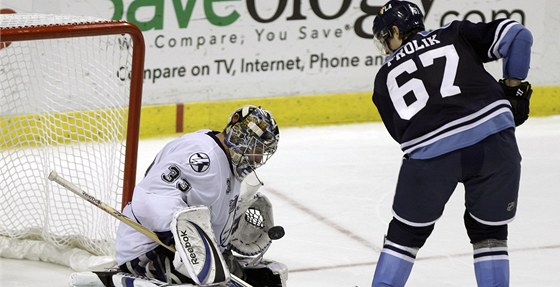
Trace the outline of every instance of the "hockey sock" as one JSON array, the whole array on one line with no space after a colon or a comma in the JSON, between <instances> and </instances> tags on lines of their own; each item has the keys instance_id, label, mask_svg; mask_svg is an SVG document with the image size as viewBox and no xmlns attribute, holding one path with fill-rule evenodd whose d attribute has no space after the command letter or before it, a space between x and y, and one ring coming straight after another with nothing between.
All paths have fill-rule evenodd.
<instances>
[{"instance_id":1,"label":"hockey sock","mask_svg":"<svg viewBox=\"0 0 560 287\"><path fill-rule=\"evenodd\" d=\"M481 287L490 286L500 287L509 286L509 259L507 249L507 245L505 240L485 240L485 241L474 244L474 266L477 283L477 285Z\"/></svg>"},{"instance_id":2,"label":"hockey sock","mask_svg":"<svg viewBox=\"0 0 560 287\"><path fill-rule=\"evenodd\" d=\"M418 250L418 248L412 248L396 244L388 240L386 240L378 261L374 275L372 287L376 287L393 286L393 287L404 286L411 272Z\"/></svg>"}]
</instances>

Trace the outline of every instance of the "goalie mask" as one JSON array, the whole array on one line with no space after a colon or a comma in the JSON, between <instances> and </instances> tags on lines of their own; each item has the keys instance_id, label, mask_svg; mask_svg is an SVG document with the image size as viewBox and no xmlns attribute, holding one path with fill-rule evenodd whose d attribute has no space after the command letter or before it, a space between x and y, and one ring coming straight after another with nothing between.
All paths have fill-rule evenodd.
<instances>
[{"instance_id":1,"label":"goalie mask","mask_svg":"<svg viewBox=\"0 0 560 287\"><path fill-rule=\"evenodd\" d=\"M257 168L265 164L268 159L275 153L279 139L279 131L277 125L270 112L260 107L248 105L233 112L229 119L229 122L224 131L225 137L225 143L229 149L236 178L242 181L246 175L252 172ZM238 120L234 123L232 121L235 115L239 116Z\"/></svg>"}]
</instances>

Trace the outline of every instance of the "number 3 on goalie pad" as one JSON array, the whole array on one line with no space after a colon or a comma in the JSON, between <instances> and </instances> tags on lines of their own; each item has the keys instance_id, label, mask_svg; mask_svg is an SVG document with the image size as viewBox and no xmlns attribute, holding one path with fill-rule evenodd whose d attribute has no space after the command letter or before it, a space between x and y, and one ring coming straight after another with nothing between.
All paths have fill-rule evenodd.
<instances>
[{"instance_id":1,"label":"number 3 on goalie pad","mask_svg":"<svg viewBox=\"0 0 560 287\"><path fill-rule=\"evenodd\" d=\"M175 242L176 252L173 264L176 270L184 274L192 279L199 285L212 285L220 283L227 283L230 279L230 274L219 248L217 246L215 237L210 224L210 213L208 208L204 206L194 206L178 211L174 216L171 225L171 229Z\"/></svg>"}]
</instances>

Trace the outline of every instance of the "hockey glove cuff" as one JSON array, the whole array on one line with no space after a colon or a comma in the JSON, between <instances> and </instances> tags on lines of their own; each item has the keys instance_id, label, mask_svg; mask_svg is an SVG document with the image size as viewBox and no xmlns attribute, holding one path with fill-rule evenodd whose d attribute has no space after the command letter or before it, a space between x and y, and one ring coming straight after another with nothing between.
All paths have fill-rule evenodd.
<instances>
[{"instance_id":1,"label":"hockey glove cuff","mask_svg":"<svg viewBox=\"0 0 560 287\"><path fill-rule=\"evenodd\" d=\"M511 103L513 116L514 116L515 125L518 126L524 123L528 119L529 113L530 100L532 93L532 89L530 83L526 81L515 87L506 86L504 78L498 81L504 91L506 97L509 101Z\"/></svg>"}]
</instances>

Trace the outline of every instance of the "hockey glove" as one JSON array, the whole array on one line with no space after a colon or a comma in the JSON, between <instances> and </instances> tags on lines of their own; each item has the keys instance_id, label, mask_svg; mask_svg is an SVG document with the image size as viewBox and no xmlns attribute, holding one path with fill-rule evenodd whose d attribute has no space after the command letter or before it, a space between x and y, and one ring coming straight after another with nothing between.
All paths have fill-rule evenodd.
<instances>
[{"instance_id":1,"label":"hockey glove","mask_svg":"<svg viewBox=\"0 0 560 287\"><path fill-rule=\"evenodd\" d=\"M238 202L238 208L242 207L246 210L237 209L236 214L236 225L233 229L230 243L233 251L245 256L256 256L264 254L272 242L268 232L274 225L273 213L271 204L267 197L260 193L256 193L253 198L249 198L248 203L242 202Z\"/></svg>"},{"instance_id":2,"label":"hockey glove","mask_svg":"<svg viewBox=\"0 0 560 287\"><path fill-rule=\"evenodd\" d=\"M515 125L518 126L524 123L528 119L529 113L530 100L532 93L532 89L530 83L526 81L515 87L511 87L506 85L504 79L500 79L499 82L507 98L511 104L512 108L512 112L514 117Z\"/></svg>"}]
</instances>

